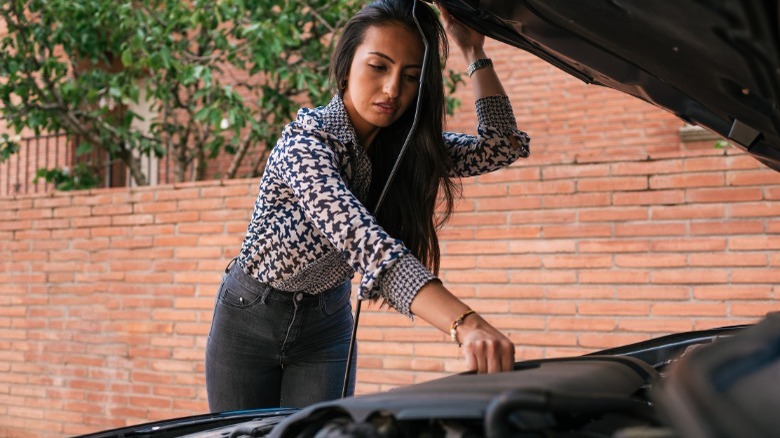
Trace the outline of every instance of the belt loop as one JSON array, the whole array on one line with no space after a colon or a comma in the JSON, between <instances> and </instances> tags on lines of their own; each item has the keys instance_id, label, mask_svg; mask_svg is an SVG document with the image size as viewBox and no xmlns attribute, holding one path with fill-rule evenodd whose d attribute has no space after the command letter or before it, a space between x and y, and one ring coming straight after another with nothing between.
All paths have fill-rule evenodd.
<instances>
[{"instance_id":1,"label":"belt loop","mask_svg":"<svg viewBox=\"0 0 780 438\"><path fill-rule=\"evenodd\" d=\"M235 263L237 262L237 258L238 258L237 256L230 260L225 269L225 273L227 274Z\"/></svg>"},{"instance_id":2,"label":"belt loop","mask_svg":"<svg viewBox=\"0 0 780 438\"><path fill-rule=\"evenodd\" d=\"M271 286L267 284L263 284L263 288L264 288L261 294L260 301L260 305L265 305L266 299L269 294L271 290Z\"/></svg>"}]
</instances>

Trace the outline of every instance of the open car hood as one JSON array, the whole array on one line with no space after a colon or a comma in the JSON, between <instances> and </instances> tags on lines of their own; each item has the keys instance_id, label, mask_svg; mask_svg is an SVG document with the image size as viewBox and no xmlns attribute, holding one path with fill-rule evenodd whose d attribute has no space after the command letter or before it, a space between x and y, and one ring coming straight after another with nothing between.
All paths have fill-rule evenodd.
<instances>
[{"instance_id":1,"label":"open car hood","mask_svg":"<svg viewBox=\"0 0 780 438\"><path fill-rule=\"evenodd\" d=\"M780 14L777 0L607 0L438 0L457 18L487 36L527 51L587 83L601 85L621 91L668 110L687 122L705 127L726 138L771 168L780 170Z\"/></svg>"}]
</instances>

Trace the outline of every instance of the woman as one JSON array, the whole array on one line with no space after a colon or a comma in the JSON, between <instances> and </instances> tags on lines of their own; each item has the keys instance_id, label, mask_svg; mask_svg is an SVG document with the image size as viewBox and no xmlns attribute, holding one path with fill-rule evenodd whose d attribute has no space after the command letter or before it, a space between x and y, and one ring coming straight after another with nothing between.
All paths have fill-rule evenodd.
<instances>
[{"instance_id":1,"label":"woman","mask_svg":"<svg viewBox=\"0 0 780 438\"><path fill-rule=\"evenodd\" d=\"M528 154L528 137L517 129L509 101L483 49L484 37L455 21L445 10L441 10L446 29L469 63L479 121L478 136L442 132L445 111L441 64L447 53L447 40L441 23L428 5L417 3L416 16L433 52L425 76L421 78L424 45L411 13L414 0L381 0L364 8L347 23L332 58L331 72L338 91L326 107L300 109L297 119L287 126L269 158L243 246L238 257L229 264L218 295L206 353L207 389L211 411L284 406L299 407L340 396L353 323L350 300L350 280L356 272L361 274L359 296L365 299L379 299L409 317L417 316L450 335L461 347L468 368L482 373L511 370L515 348L507 338L448 291L433 274L438 271L439 253L436 229L451 212L457 186L452 178L479 174L498 169ZM372 213L412 122L420 80L422 84L421 115L408 150L376 216ZM443 214L436 216L438 195L444 197Z\"/></svg>"}]
</instances>

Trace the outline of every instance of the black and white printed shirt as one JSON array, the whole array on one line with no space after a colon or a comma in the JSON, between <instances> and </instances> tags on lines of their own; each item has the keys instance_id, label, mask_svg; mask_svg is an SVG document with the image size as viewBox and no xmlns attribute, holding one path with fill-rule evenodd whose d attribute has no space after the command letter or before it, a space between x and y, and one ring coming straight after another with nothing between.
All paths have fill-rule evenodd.
<instances>
[{"instance_id":1,"label":"black and white printed shirt","mask_svg":"<svg viewBox=\"0 0 780 438\"><path fill-rule=\"evenodd\" d=\"M337 94L326 107L300 109L296 120L287 125L272 152L260 183L259 192L238 261L247 274L281 291L320 293L343 283L359 272L362 276L358 295L362 299L382 297L389 305L411 318L410 305L419 288L436 277L414 257L401 241L387 234L364 206L371 182L371 166L366 150L359 143L341 99ZM445 132L442 137L452 157L454 176L473 176L499 169L529 154L529 136L518 128L507 96L492 96L476 100L478 120L477 136ZM520 148L511 146L509 137L514 137Z\"/></svg>"}]
</instances>

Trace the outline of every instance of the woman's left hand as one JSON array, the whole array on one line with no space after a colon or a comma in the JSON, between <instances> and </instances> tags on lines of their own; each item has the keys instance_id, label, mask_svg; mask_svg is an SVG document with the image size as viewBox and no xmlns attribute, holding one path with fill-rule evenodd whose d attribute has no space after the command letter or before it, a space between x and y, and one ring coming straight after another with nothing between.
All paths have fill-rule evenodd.
<instances>
[{"instance_id":1,"label":"woman's left hand","mask_svg":"<svg viewBox=\"0 0 780 438\"><path fill-rule=\"evenodd\" d=\"M485 39L483 35L467 26L454 17L442 6L438 3L435 3L436 8L440 11L445 31L453 42L466 54L473 51L482 50Z\"/></svg>"},{"instance_id":2,"label":"woman's left hand","mask_svg":"<svg viewBox=\"0 0 780 438\"><path fill-rule=\"evenodd\" d=\"M515 350L513 343L504 335L477 314L471 314L465 321L458 331L460 336L459 338L462 343L461 347L464 354L467 368L478 373L490 373L508 371L513 369Z\"/></svg>"}]
</instances>

